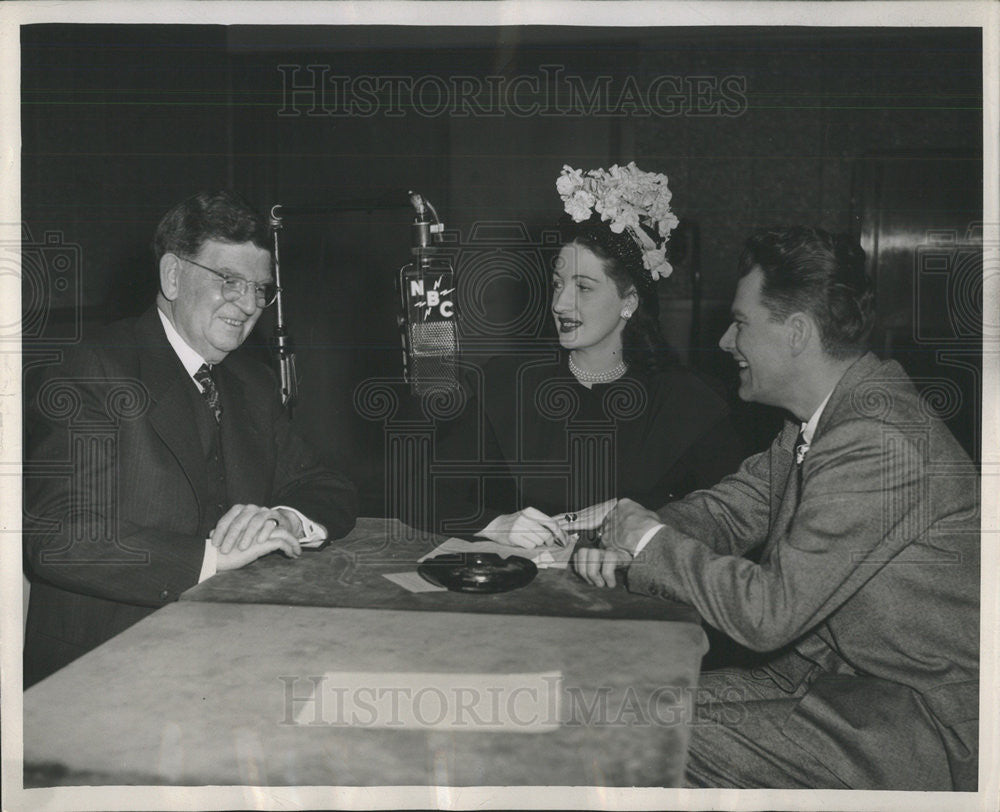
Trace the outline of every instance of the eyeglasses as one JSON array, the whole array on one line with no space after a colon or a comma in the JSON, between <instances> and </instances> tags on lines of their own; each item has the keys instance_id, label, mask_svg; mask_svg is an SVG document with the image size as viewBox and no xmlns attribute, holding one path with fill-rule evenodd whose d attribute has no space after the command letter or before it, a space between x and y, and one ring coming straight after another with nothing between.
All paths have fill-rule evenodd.
<instances>
[{"instance_id":1,"label":"eyeglasses","mask_svg":"<svg viewBox=\"0 0 1000 812\"><path fill-rule=\"evenodd\" d=\"M262 309L268 307L275 302L279 289L274 283L258 284L239 276L226 274L199 263L189 258L178 255L179 258L213 274L222 280L222 295L228 301L235 301L245 296L250 288L254 289L255 303Z\"/></svg>"}]
</instances>

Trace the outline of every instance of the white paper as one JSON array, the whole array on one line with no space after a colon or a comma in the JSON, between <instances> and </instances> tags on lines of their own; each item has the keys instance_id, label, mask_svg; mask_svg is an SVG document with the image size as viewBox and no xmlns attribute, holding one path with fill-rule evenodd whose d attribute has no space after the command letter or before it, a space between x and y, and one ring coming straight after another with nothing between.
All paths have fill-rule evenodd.
<instances>
[{"instance_id":1,"label":"white paper","mask_svg":"<svg viewBox=\"0 0 1000 812\"><path fill-rule=\"evenodd\" d=\"M404 572L387 574L383 574L384 577L402 587L413 593L428 592L447 591L446 588L430 583L415 571Z\"/></svg>"}]
</instances>

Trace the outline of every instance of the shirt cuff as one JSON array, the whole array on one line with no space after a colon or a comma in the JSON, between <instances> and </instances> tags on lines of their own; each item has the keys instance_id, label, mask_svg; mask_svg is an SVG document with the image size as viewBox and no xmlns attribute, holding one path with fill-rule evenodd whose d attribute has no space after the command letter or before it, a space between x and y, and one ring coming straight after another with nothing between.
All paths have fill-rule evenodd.
<instances>
[{"instance_id":1,"label":"shirt cuff","mask_svg":"<svg viewBox=\"0 0 1000 812\"><path fill-rule=\"evenodd\" d=\"M198 581L199 584L216 574L217 570L218 556L218 551L209 538L205 543L205 552L201 569Z\"/></svg>"},{"instance_id":2,"label":"shirt cuff","mask_svg":"<svg viewBox=\"0 0 1000 812\"><path fill-rule=\"evenodd\" d=\"M309 546L315 546L326 540L328 536L327 529L321 524L311 520L295 508L283 505L278 505L274 509L280 508L294 513L299 519L302 525L303 536L299 540L300 545Z\"/></svg>"},{"instance_id":3,"label":"shirt cuff","mask_svg":"<svg viewBox=\"0 0 1000 812\"><path fill-rule=\"evenodd\" d=\"M666 526L663 524L658 524L645 532L638 542L632 554L633 558L638 556L649 542L659 531Z\"/></svg>"}]
</instances>

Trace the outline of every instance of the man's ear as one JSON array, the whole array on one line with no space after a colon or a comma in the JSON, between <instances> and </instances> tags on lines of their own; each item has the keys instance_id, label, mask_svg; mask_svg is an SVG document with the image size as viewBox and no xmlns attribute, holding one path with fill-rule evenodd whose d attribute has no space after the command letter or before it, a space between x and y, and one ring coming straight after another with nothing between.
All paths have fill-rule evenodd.
<instances>
[{"instance_id":1,"label":"man's ear","mask_svg":"<svg viewBox=\"0 0 1000 812\"><path fill-rule=\"evenodd\" d=\"M163 296L169 301L173 301L177 298L179 291L179 276L181 265L179 258L175 255L168 252L161 257L159 262L160 290Z\"/></svg>"},{"instance_id":2,"label":"man's ear","mask_svg":"<svg viewBox=\"0 0 1000 812\"><path fill-rule=\"evenodd\" d=\"M788 345L792 355L797 356L803 352L818 334L814 320L805 312L796 312L789 315L785 322Z\"/></svg>"}]
</instances>

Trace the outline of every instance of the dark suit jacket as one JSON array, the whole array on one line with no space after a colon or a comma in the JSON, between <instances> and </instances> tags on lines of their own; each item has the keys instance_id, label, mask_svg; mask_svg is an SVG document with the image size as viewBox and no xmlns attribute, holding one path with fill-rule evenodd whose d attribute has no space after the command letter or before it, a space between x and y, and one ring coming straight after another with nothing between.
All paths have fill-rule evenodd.
<instances>
[{"instance_id":1,"label":"dark suit jacket","mask_svg":"<svg viewBox=\"0 0 1000 812\"><path fill-rule=\"evenodd\" d=\"M980 516L978 474L967 455L920 397L899 365L868 354L857 361L839 382L823 412L797 483L791 451L800 425L789 422L770 449L745 461L736 475L661 509L665 527L635 559L628 572L629 589L691 602L708 622L754 650L776 653L766 667L776 681L790 689L813 680L792 716L782 720L782 733L819 758L850 787L975 789L978 705ZM762 545L760 564L741 556Z\"/></svg>"},{"instance_id":2,"label":"dark suit jacket","mask_svg":"<svg viewBox=\"0 0 1000 812\"><path fill-rule=\"evenodd\" d=\"M287 505L326 525L331 539L346 535L356 520L356 493L344 477L321 465L290 424L281 407L276 381L268 368L238 350L214 368L224 413L220 435L224 489L212 480L212 466L206 461L206 425L215 430L205 402L168 342L155 307L138 317L110 325L95 342L74 350L41 387L29 405L24 547L32 584L25 645L25 681L27 685L116 634L198 582L207 535L223 512L234 504Z\"/></svg>"}]
</instances>

